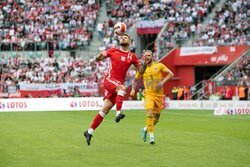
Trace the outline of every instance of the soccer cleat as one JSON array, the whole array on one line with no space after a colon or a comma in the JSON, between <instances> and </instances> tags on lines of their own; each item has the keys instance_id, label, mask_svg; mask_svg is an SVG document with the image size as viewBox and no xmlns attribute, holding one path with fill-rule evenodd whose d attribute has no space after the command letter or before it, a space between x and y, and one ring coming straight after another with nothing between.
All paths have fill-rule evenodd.
<instances>
[{"instance_id":1,"label":"soccer cleat","mask_svg":"<svg viewBox=\"0 0 250 167\"><path fill-rule=\"evenodd\" d=\"M142 138L144 142L146 142L147 134L147 129L146 131L143 127L141 131L142 131Z\"/></svg>"},{"instance_id":2,"label":"soccer cleat","mask_svg":"<svg viewBox=\"0 0 250 167\"><path fill-rule=\"evenodd\" d=\"M119 123L121 119L123 119L125 116L125 114L121 113L120 114L116 116L115 121L117 123Z\"/></svg>"},{"instance_id":3,"label":"soccer cleat","mask_svg":"<svg viewBox=\"0 0 250 167\"><path fill-rule=\"evenodd\" d=\"M91 137L92 139L92 134L89 134L87 130L86 132L85 130L84 135L86 139L87 144L90 145Z\"/></svg>"},{"instance_id":4,"label":"soccer cleat","mask_svg":"<svg viewBox=\"0 0 250 167\"><path fill-rule=\"evenodd\" d=\"M153 144L151 145L155 144L155 141L153 136L151 136L150 139L150 144Z\"/></svg>"}]
</instances>

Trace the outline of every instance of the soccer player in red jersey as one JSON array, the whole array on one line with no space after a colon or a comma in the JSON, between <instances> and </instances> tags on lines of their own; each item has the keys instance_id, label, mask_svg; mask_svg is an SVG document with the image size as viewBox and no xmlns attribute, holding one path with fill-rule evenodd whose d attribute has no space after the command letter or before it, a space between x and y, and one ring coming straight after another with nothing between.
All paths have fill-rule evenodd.
<instances>
[{"instance_id":1,"label":"soccer player in red jersey","mask_svg":"<svg viewBox=\"0 0 250 167\"><path fill-rule=\"evenodd\" d=\"M125 94L126 89L124 85L124 81L129 67L133 64L138 71L142 74L146 71L146 65L140 63L135 53L130 52L129 48L131 41L130 37L126 34L122 34L120 38L119 42L121 46L120 48L111 48L105 51L99 53L96 57L96 61L100 61L106 58L110 58L111 66L108 73L104 79L104 87L107 93L105 95L104 100L104 104L100 112L96 114L90 127L87 131L83 132L86 139L87 144L90 145L91 140L93 131L100 125L104 117L108 114L112 107L116 104L116 115L115 122L119 123L118 122L126 116L121 112L123 100Z\"/></svg>"}]
</instances>

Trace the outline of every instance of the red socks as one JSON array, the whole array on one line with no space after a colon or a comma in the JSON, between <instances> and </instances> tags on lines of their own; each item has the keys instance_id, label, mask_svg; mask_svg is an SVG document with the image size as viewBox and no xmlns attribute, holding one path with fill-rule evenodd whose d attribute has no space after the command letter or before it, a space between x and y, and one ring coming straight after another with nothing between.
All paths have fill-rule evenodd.
<instances>
[{"instance_id":1,"label":"red socks","mask_svg":"<svg viewBox=\"0 0 250 167\"><path fill-rule=\"evenodd\" d=\"M121 110L123 102L123 96L119 95L117 95L116 100L116 110L119 111Z\"/></svg>"},{"instance_id":2,"label":"red socks","mask_svg":"<svg viewBox=\"0 0 250 167\"><path fill-rule=\"evenodd\" d=\"M125 92L121 90L119 90L116 97L116 111L120 111L122 107L123 102L123 98L125 94Z\"/></svg>"},{"instance_id":3,"label":"red socks","mask_svg":"<svg viewBox=\"0 0 250 167\"><path fill-rule=\"evenodd\" d=\"M105 115L105 112L104 114L101 110L99 113L97 113L93 120L92 125L91 123L91 128L94 130L100 125Z\"/></svg>"}]
</instances>

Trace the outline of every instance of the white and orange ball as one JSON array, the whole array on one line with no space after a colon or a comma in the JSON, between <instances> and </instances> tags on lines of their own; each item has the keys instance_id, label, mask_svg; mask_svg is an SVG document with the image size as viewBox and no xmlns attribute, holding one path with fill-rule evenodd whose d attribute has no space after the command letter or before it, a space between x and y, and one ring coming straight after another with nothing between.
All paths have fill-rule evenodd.
<instances>
[{"instance_id":1,"label":"white and orange ball","mask_svg":"<svg viewBox=\"0 0 250 167\"><path fill-rule=\"evenodd\" d=\"M119 23L116 23L114 27L114 31L117 35L121 35L125 33L127 28L126 24L122 22L117 22Z\"/></svg>"}]
</instances>

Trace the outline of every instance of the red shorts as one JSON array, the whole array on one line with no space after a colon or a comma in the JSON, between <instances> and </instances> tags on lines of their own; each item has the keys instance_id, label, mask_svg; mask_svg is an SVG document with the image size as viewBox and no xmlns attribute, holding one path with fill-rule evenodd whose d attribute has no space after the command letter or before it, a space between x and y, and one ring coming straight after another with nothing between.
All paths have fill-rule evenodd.
<instances>
[{"instance_id":1,"label":"red shorts","mask_svg":"<svg viewBox=\"0 0 250 167\"><path fill-rule=\"evenodd\" d=\"M122 84L118 81L113 79L107 78L105 78L104 81L104 87L106 91L105 94L104 99L108 99L113 103L111 104L115 104L116 102L116 98L117 94L116 90L117 86L121 85Z\"/></svg>"}]
</instances>

